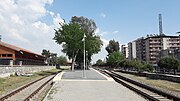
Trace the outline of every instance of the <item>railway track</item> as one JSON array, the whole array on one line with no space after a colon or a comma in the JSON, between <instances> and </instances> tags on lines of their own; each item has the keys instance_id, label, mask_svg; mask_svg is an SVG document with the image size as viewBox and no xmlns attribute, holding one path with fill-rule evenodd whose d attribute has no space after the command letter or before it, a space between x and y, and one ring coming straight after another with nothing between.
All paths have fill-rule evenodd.
<instances>
[{"instance_id":1,"label":"railway track","mask_svg":"<svg viewBox=\"0 0 180 101\"><path fill-rule=\"evenodd\" d=\"M10 93L6 95L1 98L0 97L0 101L30 101L40 90L52 81L53 77L54 79L55 74L52 75L43 77L37 80L27 84L21 87L16 90L15 90Z\"/></svg>"},{"instance_id":2,"label":"railway track","mask_svg":"<svg viewBox=\"0 0 180 101\"><path fill-rule=\"evenodd\" d=\"M150 86L147 85L133 80L125 77L114 72L109 70L104 70L99 68L95 68L95 69L100 71L102 73L106 75L108 74L109 75L117 82L132 90L141 95L147 99L151 101L180 101L180 98L176 96L170 94L159 90Z\"/></svg>"}]
</instances>

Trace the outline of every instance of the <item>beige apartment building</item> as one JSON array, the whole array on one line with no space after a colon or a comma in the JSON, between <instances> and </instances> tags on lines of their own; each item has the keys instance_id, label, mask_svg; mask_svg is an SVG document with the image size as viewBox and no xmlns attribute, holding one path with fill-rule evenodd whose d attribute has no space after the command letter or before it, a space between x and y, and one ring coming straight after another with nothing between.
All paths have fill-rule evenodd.
<instances>
[{"instance_id":1,"label":"beige apartment building","mask_svg":"<svg viewBox=\"0 0 180 101\"><path fill-rule=\"evenodd\" d=\"M128 45L128 60L136 59L136 42L134 40L133 42L129 42Z\"/></svg>"},{"instance_id":2,"label":"beige apartment building","mask_svg":"<svg viewBox=\"0 0 180 101\"><path fill-rule=\"evenodd\" d=\"M157 64L158 60L162 57L166 56L168 54L163 54L163 51L168 50L168 52L174 52L176 50L180 49L180 41L179 36L154 36L150 37L147 37L145 40L145 46L146 46L145 50L145 54L146 62L147 62L154 65Z\"/></svg>"},{"instance_id":3,"label":"beige apartment building","mask_svg":"<svg viewBox=\"0 0 180 101\"><path fill-rule=\"evenodd\" d=\"M128 58L128 46L126 45L121 45L121 51L123 55L124 53L125 58Z\"/></svg>"},{"instance_id":4,"label":"beige apartment building","mask_svg":"<svg viewBox=\"0 0 180 101\"><path fill-rule=\"evenodd\" d=\"M167 36L163 35L165 36L153 35L155 36L146 36L148 37L144 38L143 37L138 39L134 41L132 41L136 43L135 51L136 50L136 59L140 61L144 61L148 63L152 64L156 66L158 61L159 61L159 59L170 54L171 55L173 56L175 52L176 51L180 49L180 37L178 36ZM131 50L128 51L131 53L133 53L131 52L135 50L132 50L132 45L128 45L128 49L131 49ZM129 57L134 57L132 55L132 54L129 54ZM132 58L128 58L130 59Z\"/></svg>"}]
</instances>

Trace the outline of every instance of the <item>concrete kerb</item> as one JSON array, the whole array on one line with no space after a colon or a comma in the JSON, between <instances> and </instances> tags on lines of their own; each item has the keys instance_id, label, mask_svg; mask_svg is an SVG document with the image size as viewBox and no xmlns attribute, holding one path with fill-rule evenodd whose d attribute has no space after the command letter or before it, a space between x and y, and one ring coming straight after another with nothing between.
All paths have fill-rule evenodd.
<instances>
[{"instance_id":1,"label":"concrete kerb","mask_svg":"<svg viewBox=\"0 0 180 101\"><path fill-rule=\"evenodd\" d=\"M61 71L63 72L59 73L54 77L53 82L60 81L62 77L62 75L66 72Z\"/></svg>"},{"instance_id":2,"label":"concrete kerb","mask_svg":"<svg viewBox=\"0 0 180 101\"><path fill-rule=\"evenodd\" d=\"M114 81L114 79L110 77L108 77L105 75L96 70L92 68L89 69L93 70L98 73L104 77L109 81Z\"/></svg>"},{"instance_id":3,"label":"concrete kerb","mask_svg":"<svg viewBox=\"0 0 180 101\"><path fill-rule=\"evenodd\" d=\"M110 77L107 77L107 76L92 68L89 68L92 70L96 72L108 80L80 80L76 79L78 80L68 79L62 79L62 77L65 72L63 71L60 73L59 73L54 77L53 82L60 81L114 81L114 79Z\"/></svg>"}]
</instances>

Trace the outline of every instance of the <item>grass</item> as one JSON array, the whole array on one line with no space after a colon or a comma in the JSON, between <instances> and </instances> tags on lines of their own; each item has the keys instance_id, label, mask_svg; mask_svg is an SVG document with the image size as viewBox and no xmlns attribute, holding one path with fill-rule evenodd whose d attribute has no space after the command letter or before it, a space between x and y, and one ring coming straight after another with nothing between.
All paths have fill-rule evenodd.
<instances>
[{"instance_id":1,"label":"grass","mask_svg":"<svg viewBox=\"0 0 180 101\"><path fill-rule=\"evenodd\" d=\"M147 77L142 77L130 74L123 73L117 72L120 74L124 76L132 79L138 81L142 82L146 84L160 88L166 90L170 91L179 95L180 93L180 83L177 83L165 80L155 79L151 79Z\"/></svg>"},{"instance_id":2,"label":"grass","mask_svg":"<svg viewBox=\"0 0 180 101\"><path fill-rule=\"evenodd\" d=\"M26 77L28 76L12 76L5 78L0 78L0 96L9 92L21 86L36 80L43 77L44 76L50 75L61 71L60 69L51 69L53 70L38 72L34 73L33 72L34 76Z\"/></svg>"},{"instance_id":3,"label":"grass","mask_svg":"<svg viewBox=\"0 0 180 101\"><path fill-rule=\"evenodd\" d=\"M48 100L52 100L53 98L51 96L53 93L57 91L54 87L53 89L51 89L47 97Z\"/></svg>"}]
</instances>

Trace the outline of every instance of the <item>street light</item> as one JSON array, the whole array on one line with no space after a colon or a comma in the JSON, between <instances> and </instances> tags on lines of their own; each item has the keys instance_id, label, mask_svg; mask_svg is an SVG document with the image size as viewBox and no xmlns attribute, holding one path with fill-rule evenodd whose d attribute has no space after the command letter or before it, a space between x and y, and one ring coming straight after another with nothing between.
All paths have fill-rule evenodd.
<instances>
[{"instance_id":1,"label":"street light","mask_svg":"<svg viewBox=\"0 0 180 101\"><path fill-rule=\"evenodd\" d=\"M85 60L86 56L85 45L85 40L86 36L84 32L83 42L84 40L83 44L84 42L84 63L83 74L83 78L85 78Z\"/></svg>"},{"instance_id":2,"label":"street light","mask_svg":"<svg viewBox=\"0 0 180 101\"><path fill-rule=\"evenodd\" d=\"M87 65L88 61L88 57L87 59L88 55L88 51L86 51L86 61L85 59L86 65L85 70L89 69L88 68L88 63Z\"/></svg>"}]
</instances>

